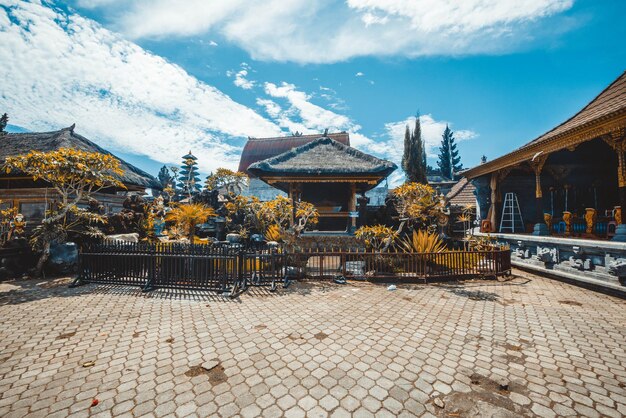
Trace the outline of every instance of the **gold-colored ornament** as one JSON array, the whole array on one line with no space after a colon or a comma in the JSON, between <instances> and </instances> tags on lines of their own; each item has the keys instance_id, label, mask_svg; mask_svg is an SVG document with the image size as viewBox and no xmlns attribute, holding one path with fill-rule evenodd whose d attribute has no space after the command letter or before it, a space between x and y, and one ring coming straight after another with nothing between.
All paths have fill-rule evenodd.
<instances>
[{"instance_id":1,"label":"gold-colored ornament","mask_svg":"<svg viewBox=\"0 0 626 418\"><path fill-rule=\"evenodd\" d=\"M552 229L553 221L553 216L549 213L544 213L544 221L547 226L549 232L551 233Z\"/></svg>"},{"instance_id":2,"label":"gold-colored ornament","mask_svg":"<svg viewBox=\"0 0 626 418\"><path fill-rule=\"evenodd\" d=\"M622 215L621 206L618 206L614 207L614 217L615 221L619 226L622 222Z\"/></svg>"},{"instance_id":3,"label":"gold-colored ornament","mask_svg":"<svg viewBox=\"0 0 626 418\"><path fill-rule=\"evenodd\" d=\"M591 234L593 233L593 229L596 222L597 217L597 213L596 209L592 208L586 208L585 211L585 221L587 226L586 228L586 232L587 234Z\"/></svg>"},{"instance_id":4,"label":"gold-colored ornament","mask_svg":"<svg viewBox=\"0 0 626 418\"><path fill-rule=\"evenodd\" d=\"M564 211L563 214L563 220L565 223L566 227L565 234L567 235L571 235L572 229L572 223L573 217L572 213L568 211Z\"/></svg>"}]
</instances>

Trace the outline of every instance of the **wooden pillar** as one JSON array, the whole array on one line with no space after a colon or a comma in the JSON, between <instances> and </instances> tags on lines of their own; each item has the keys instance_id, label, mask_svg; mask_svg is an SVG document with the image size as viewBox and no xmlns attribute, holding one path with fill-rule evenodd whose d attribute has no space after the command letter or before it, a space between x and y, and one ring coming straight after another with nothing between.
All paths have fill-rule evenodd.
<instances>
[{"instance_id":1,"label":"wooden pillar","mask_svg":"<svg viewBox=\"0 0 626 418\"><path fill-rule=\"evenodd\" d=\"M350 183L350 192L349 211L351 212L355 212L356 210L356 184L357 183L354 182ZM353 231L356 227L356 222L357 218L355 217L351 217L350 220L350 226Z\"/></svg>"},{"instance_id":2,"label":"wooden pillar","mask_svg":"<svg viewBox=\"0 0 626 418\"><path fill-rule=\"evenodd\" d=\"M549 235L550 231L546 223L545 223L543 207L543 200L541 182L541 173L549 155L536 155L530 162L530 165L535 175L535 184L536 188L535 192L536 206L536 223L534 227L533 235Z\"/></svg>"},{"instance_id":3,"label":"wooden pillar","mask_svg":"<svg viewBox=\"0 0 626 418\"><path fill-rule=\"evenodd\" d=\"M536 204L536 219L538 223L543 223L543 209L542 198L541 175L542 171L546 161L549 155L541 155L533 159L530 163L532 169L535 175L535 182L536 188L535 192Z\"/></svg>"},{"instance_id":4,"label":"wooden pillar","mask_svg":"<svg viewBox=\"0 0 626 418\"><path fill-rule=\"evenodd\" d=\"M492 232L497 232L498 228L497 213L497 203L498 201L497 190L499 178L498 180L498 171L491 174L490 186L491 194L491 203L489 211Z\"/></svg>"},{"instance_id":5,"label":"wooden pillar","mask_svg":"<svg viewBox=\"0 0 626 418\"><path fill-rule=\"evenodd\" d=\"M491 194L491 203L490 208L488 214L489 219L491 223L491 227L493 232L497 232L499 224L498 213L498 204L501 200L500 191L500 184L503 179L507 176L514 167L508 167L492 173L490 182Z\"/></svg>"}]
</instances>

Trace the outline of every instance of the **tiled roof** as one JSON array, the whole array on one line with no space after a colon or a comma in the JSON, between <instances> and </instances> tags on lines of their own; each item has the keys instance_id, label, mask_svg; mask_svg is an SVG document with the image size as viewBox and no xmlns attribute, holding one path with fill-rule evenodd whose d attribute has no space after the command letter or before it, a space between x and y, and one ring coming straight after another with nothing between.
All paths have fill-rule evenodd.
<instances>
[{"instance_id":1,"label":"tiled roof","mask_svg":"<svg viewBox=\"0 0 626 418\"><path fill-rule=\"evenodd\" d=\"M515 165L521 162L530 160L536 153L541 151L552 152L557 151L570 144L564 146L563 143L573 138L579 143L593 139L603 134L602 127L607 121L626 124L626 85L626 70L596 97L572 117L554 128L512 152L485 163L479 165L463 173L470 178L487 174L502 168Z\"/></svg>"},{"instance_id":2,"label":"tiled roof","mask_svg":"<svg viewBox=\"0 0 626 418\"><path fill-rule=\"evenodd\" d=\"M457 182L446 196L446 201L452 206L456 206L461 207L469 205L476 205L476 198L474 194L475 187L467 178L463 178Z\"/></svg>"},{"instance_id":3,"label":"tiled roof","mask_svg":"<svg viewBox=\"0 0 626 418\"><path fill-rule=\"evenodd\" d=\"M282 137L260 138L249 138L242 152L239 167L239 171L243 172L247 172L248 167L252 164L266 159L271 158L297 147L304 145L320 137L323 134L315 134L311 135L297 135ZM339 133L328 133L327 136L345 145L350 146L349 134L344 131Z\"/></svg>"},{"instance_id":4,"label":"tiled roof","mask_svg":"<svg viewBox=\"0 0 626 418\"><path fill-rule=\"evenodd\" d=\"M581 110L569 119L561 124L520 148L523 148L548 140L563 133L582 126L588 123L620 110L626 108L626 71L612 83L594 99Z\"/></svg>"}]
</instances>

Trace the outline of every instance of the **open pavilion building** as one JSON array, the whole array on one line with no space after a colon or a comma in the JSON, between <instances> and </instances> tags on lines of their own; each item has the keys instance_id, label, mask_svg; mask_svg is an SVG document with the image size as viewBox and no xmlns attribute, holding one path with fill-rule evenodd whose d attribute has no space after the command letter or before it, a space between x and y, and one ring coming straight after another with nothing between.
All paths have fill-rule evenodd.
<instances>
[{"instance_id":1,"label":"open pavilion building","mask_svg":"<svg viewBox=\"0 0 626 418\"><path fill-rule=\"evenodd\" d=\"M397 167L394 163L366 154L329 135L325 134L279 154L250 164L247 168L248 174L285 193L294 201L305 201L315 205L319 213L318 231L353 231L356 227L359 213L364 213L364 206L367 202L364 194L378 185L392 173ZM357 199L362 207L357 210ZM361 194L362 198L358 199L356 194Z\"/></svg>"},{"instance_id":2,"label":"open pavilion building","mask_svg":"<svg viewBox=\"0 0 626 418\"><path fill-rule=\"evenodd\" d=\"M626 234L626 219L621 215L626 203L626 75L625 71L592 101L568 120L516 150L466 171L464 175L475 186L482 231L510 243L519 261L538 265L553 271L561 270L576 276L576 272L584 271L589 278L592 273L606 274L610 277L626 278ZM521 216L522 221L511 222L510 212ZM507 196L514 199L507 204Z\"/></svg>"},{"instance_id":3,"label":"open pavilion building","mask_svg":"<svg viewBox=\"0 0 626 418\"><path fill-rule=\"evenodd\" d=\"M506 232L502 223L503 195L515 192L525 226L520 232L532 232L545 235L549 233L600 238L612 238L616 231L614 222L626 222L620 215L621 209L626 203L626 168L624 158L626 147L626 71L579 112L563 123L513 152L473 168L464 173L477 189L482 218L486 221L482 226L494 232ZM549 223L551 228L533 229L534 224L544 224ZM626 227L617 239L626 239Z\"/></svg>"}]
</instances>

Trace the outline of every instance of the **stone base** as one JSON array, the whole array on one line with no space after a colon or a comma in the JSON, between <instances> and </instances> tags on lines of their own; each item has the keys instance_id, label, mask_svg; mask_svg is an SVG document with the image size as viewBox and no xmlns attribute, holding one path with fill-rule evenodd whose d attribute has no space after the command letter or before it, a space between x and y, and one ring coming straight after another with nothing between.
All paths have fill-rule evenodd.
<instances>
[{"instance_id":1,"label":"stone base","mask_svg":"<svg viewBox=\"0 0 626 418\"><path fill-rule=\"evenodd\" d=\"M612 241L625 242L626 242L626 224L621 224L617 226L615 235L612 239Z\"/></svg>"},{"instance_id":2,"label":"stone base","mask_svg":"<svg viewBox=\"0 0 626 418\"><path fill-rule=\"evenodd\" d=\"M544 223L539 223L535 224L534 229L532 235L542 236L546 236L550 235L550 231L548 229L547 225Z\"/></svg>"}]
</instances>

